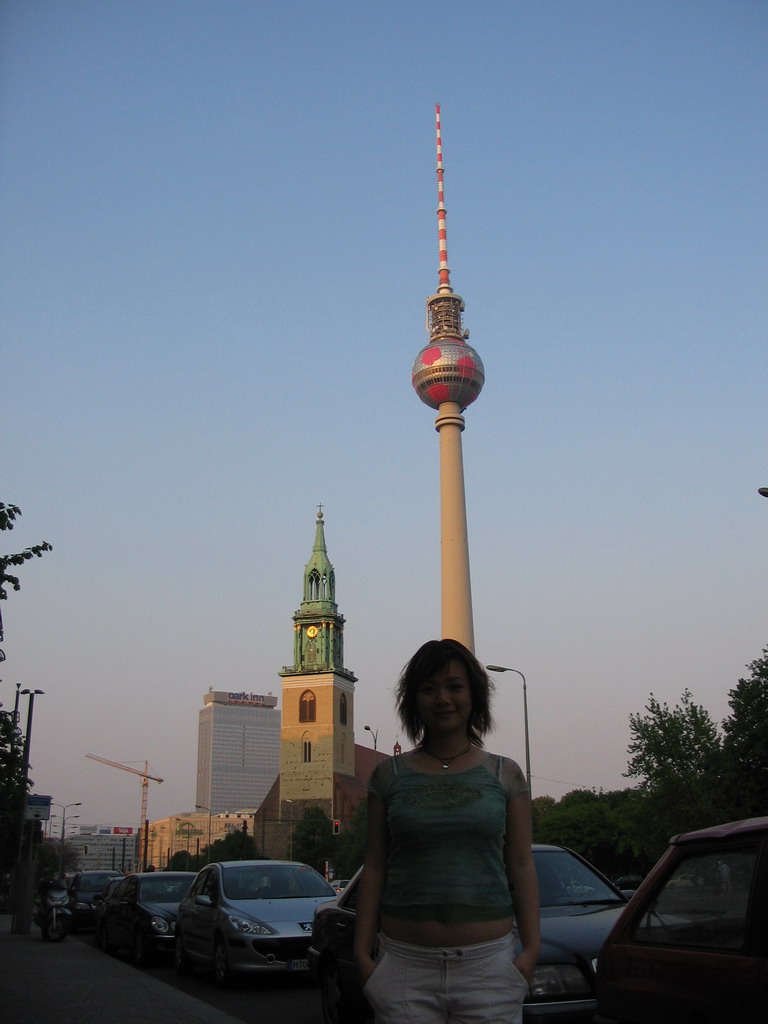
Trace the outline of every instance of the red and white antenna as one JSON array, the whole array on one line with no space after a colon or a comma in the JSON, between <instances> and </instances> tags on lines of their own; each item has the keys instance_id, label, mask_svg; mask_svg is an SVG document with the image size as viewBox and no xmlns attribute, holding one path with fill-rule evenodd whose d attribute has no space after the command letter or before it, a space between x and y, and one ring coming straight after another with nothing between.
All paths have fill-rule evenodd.
<instances>
[{"instance_id":1,"label":"red and white antenna","mask_svg":"<svg viewBox=\"0 0 768 1024\"><path fill-rule=\"evenodd\" d=\"M439 253L439 280L438 293L452 292L450 281L450 272L448 264L447 243L446 210L444 199L444 192L441 125L440 112L440 106L436 105L435 109L436 117L437 178L438 184L438 205L437 209L438 223Z\"/></svg>"}]
</instances>

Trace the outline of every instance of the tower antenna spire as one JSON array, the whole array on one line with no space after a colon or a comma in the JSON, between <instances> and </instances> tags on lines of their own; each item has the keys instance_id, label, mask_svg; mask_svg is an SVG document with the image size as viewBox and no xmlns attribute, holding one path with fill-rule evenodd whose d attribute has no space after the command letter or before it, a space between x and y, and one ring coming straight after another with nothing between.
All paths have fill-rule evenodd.
<instances>
[{"instance_id":1,"label":"tower antenna spire","mask_svg":"<svg viewBox=\"0 0 768 1024\"><path fill-rule=\"evenodd\" d=\"M441 127L440 104L435 105L438 202L437 210L438 224L439 262L439 280L438 293L453 292L450 283L450 270L448 265L447 242L446 209L444 195L444 176Z\"/></svg>"}]
</instances>

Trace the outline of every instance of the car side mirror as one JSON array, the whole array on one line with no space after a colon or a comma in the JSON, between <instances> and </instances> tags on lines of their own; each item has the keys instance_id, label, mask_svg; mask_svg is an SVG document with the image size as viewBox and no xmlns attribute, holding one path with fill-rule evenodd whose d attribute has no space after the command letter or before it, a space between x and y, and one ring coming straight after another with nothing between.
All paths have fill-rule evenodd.
<instances>
[{"instance_id":1,"label":"car side mirror","mask_svg":"<svg viewBox=\"0 0 768 1024\"><path fill-rule=\"evenodd\" d=\"M211 907L215 904L211 897L207 894L197 894L194 899L195 904L199 906Z\"/></svg>"}]
</instances>

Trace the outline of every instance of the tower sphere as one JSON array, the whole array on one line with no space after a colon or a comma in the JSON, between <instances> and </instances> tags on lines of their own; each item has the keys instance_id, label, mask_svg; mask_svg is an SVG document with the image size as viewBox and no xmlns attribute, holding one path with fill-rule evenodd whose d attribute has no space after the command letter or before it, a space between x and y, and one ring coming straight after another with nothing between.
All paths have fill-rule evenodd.
<instances>
[{"instance_id":1,"label":"tower sphere","mask_svg":"<svg viewBox=\"0 0 768 1024\"><path fill-rule=\"evenodd\" d=\"M482 389L485 379L483 364L477 352L465 341L457 337L444 337L429 342L417 355L412 371L412 384L420 399L435 410L444 402L457 402L462 410L475 401Z\"/></svg>"}]
</instances>

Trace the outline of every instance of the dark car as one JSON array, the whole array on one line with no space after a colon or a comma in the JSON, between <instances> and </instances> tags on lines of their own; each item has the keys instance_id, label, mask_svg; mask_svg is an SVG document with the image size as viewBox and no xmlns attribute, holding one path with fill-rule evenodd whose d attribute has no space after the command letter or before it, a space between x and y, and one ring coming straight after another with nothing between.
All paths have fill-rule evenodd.
<instances>
[{"instance_id":1,"label":"dark car","mask_svg":"<svg viewBox=\"0 0 768 1024\"><path fill-rule=\"evenodd\" d=\"M646 878L609 935L598 958L598 1012L595 1019L603 1024L676 1024L695 1021L704 1024L765 1024L768 1017L768 816L734 822L674 837L666 853Z\"/></svg>"},{"instance_id":2,"label":"dark car","mask_svg":"<svg viewBox=\"0 0 768 1024\"><path fill-rule=\"evenodd\" d=\"M176 918L179 903L187 894L196 876L194 872L148 872L129 874L121 880L115 889L102 904L96 926L96 942L103 951L112 953L119 949L129 950L136 965L147 965L157 954L173 952Z\"/></svg>"},{"instance_id":3,"label":"dark car","mask_svg":"<svg viewBox=\"0 0 768 1024\"><path fill-rule=\"evenodd\" d=\"M175 947L176 972L185 973L197 965L212 969L217 985L227 985L235 973L305 972L309 970L307 950L310 942L313 916L319 904L336 898L336 892L320 874L306 864L288 861L251 860L214 863L202 869L179 908Z\"/></svg>"},{"instance_id":4,"label":"dark car","mask_svg":"<svg viewBox=\"0 0 768 1024\"><path fill-rule=\"evenodd\" d=\"M123 876L115 876L108 881L99 894L95 897L94 910L94 924L95 932L98 933L99 923L104 911L105 903L122 880Z\"/></svg>"},{"instance_id":5,"label":"dark car","mask_svg":"<svg viewBox=\"0 0 768 1024\"><path fill-rule=\"evenodd\" d=\"M580 856L564 847L535 845L533 851L541 895L542 951L522 1013L526 1023L555 1020L560 1024L591 1024L595 1008L593 963L603 941L627 902L627 898ZM361 992L353 952L359 871L333 903L317 908L309 953L310 966L316 979L320 983L325 1024L361 1024L373 1015Z\"/></svg>"},{"instance_id":6,"label":"dark car","mask_svg":"<svg viewBox=\"0 0 768 1024\"><path fill-rule=\"evenodd\" d=\"M71 932L75 932L80 928L95 928L95 907L98 898L108 881L112 878L123 878L122 872L116 871L94 871L77 872L68 882L69 904L72 913Z\"/></svg>"}]
</instances>

